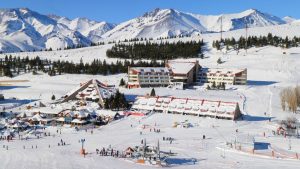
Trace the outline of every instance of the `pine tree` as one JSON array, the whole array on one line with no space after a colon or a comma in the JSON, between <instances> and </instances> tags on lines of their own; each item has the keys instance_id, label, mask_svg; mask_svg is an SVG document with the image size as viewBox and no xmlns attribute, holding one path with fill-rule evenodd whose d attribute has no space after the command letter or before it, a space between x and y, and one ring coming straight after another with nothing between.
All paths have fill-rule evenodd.
<instances>
[{"instance_id":1,"label":"pine tree","mask_svg":"<svg viewBox=\"0 0 300 169\"><path fill-rule=\"evenodd\" d=\"M153 87L150 94L150 96L155 97L156 96L155 89Z\"/></svg>"},{"instance_id":2,"label":"pine tree","mask_svg":"<svg viewBox=\"0 0 300 169\"><path fill-rule=\"evenodd\" d=\"M226 88L225 83L223 81L221 87L224 91Z\"/></svg>"},{"instance_id":3,"label":"pine tree","mask_svg":"<svg viewBox=\"0 0 300 169\"><path fill-rule=\"evenodd\" d=\"M206 88L207 90L211 90L211 88L208 84Z\"/></svg>"},{"instance_id":4,"label":"pine tree","mask_svg":"<svg viewBox=\"0 0 300 169\"><path fill-rule=\"evenodd\" d=\"M222 64L223 63L221 59L222 58L218 58L217 62L218 64Z\"/></svg>"},{"instance_id":5,"label":"pine tree","mask_svg":"<svg viewBox=\"0 0 300 169\"><path fill-rule=\"evenodd\" d=\"M214 89L216 88L216 83L217 82L213 81L211 88Z\"/></svg>"},{"instance_id":6,"label":"pine tree","mask_svg":"<svg viewBox=\"0 0 300 169\"><path fill-rule=\"evenodd\" d=\"M56 98L55 95L52 95L51 99L53 102Z\"/></svg>"},{"instance_id":7,"label":"pine tree","mask_svg":"<svg viewBox=\"0 0 300 169\"><path fill-rule=\"evenodd\" d=\"M125 86L125 82L123 78L120 80L120 82L119 86Z\"/></svg>"},{"instance_id":8,"label":"pine tree","mask_svg":"<svg viewBox=\"0 0 300 169\"><path fill-rule=\"evenodd\" d=\"M106 98L104 101L104 109L109 109L110 105L109 107L109 99Z\"/></svg>"}]
</instances>

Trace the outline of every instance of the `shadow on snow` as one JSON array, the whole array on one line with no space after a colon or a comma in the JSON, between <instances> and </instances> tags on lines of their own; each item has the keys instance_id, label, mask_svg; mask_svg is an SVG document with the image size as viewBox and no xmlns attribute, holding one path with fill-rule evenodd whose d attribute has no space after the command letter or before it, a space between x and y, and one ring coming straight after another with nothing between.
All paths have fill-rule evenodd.
<instances>
[{"instance_id":1,"label":"shadow on snow","mask_svg":"<svg viewBox=\"0 0 300 169\"><path fill-rule=\"evenodd\" d=\"M248 80L247 82L247 86L248 85L252 86L250 85L255 86L264 86L271 85L279 82L271 81L260 81Z\"/></svg>"},{"instance_id":2,"label":"shadow on snow","mask_svg":"<svg viewBox=\"0 0 300 169\"><path fill-rule=\"evenodd\" d=\"M31 86L0 86L0 91L3 90L9 90L19 88L27 88Z\"/></svg>"},{"instance_id":3,"label":"shadow on snow","mask_svg":"<svg viewBox=\"0 0 300 169\"><path fill-rule=\"evenodd\" d=\"M201 160L194 158L168 158L164 161L169 165L194 165L198 162L206 159L199 159Z\"/></svg>"},{"instance_id":4,"label":"shadow on snow","mask_svg":"<svg viewBox=\"0 0 300 169\"><path fill-rule=\"evenodd\" d=\"M243 114L243 119L239 119L243 121L267 121L271 119L273 119L273 117L269 117L259 116L244 115Z\"/></svg>"}]
</instances>

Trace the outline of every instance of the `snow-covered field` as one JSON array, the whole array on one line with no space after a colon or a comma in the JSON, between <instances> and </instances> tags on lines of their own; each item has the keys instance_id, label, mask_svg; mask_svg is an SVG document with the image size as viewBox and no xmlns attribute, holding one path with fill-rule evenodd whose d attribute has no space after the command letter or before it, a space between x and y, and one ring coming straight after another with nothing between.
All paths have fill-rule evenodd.
<instances>
[{"instance_id":1,"label":"snow-covered field","mask_svg":"<svg viewBox=\"0 0 300 169\"><path fill-rule=\"evenodd\" d=\"M57 136L25 141L15 140L11 142L0 141L0 158L1 164L0 168L13 169L43 168L48 169L65 168L63 169L84 168L156 168L152 166L136 164L125 160L96 155L95 149L110 146L119 150L123 150L130 146L138 145L142 139L146 137L148 144L155 145L158 139L165 137L175 137L173 144L161 141L161 150L166 151L171 151L178 154L169 160L174 168L278 168L298 168L300 160L285 158L273 158L270 154L264 155L256 155L235 150L222 148L226 142L234 140L238 128L238 135L244 136L251 135L257 140L271 144L274 150L294 156L300 152L300 139L291 138L291 150L289 150L289 139L282 136L273 136L272 130L276 130L276 121L284 119L290 116L300 117L289 112L283 112L280 107L279 92L284 87L297 85L300 78L300 58L300 48L293 48L286 50L287 54L283 54L283 49L271 47L263 48L251 48L246 55L244 50L237 55L235 51L224 54L210 49L206 54L206 58L198 60L203 67L244 68L248 68L248 86L227 86L230 90L224 91L206 91L201 88L197 90L189 89L181 91L170 89L156 88L156 94L161 96L194 97L203 97L207 98L238 101L245 116L244 120L236 122L225 120L166 114L156 114L143 119L138 119L129 117L94 130L93 134L83 131L77 132L73 129L63 127L61 135L56 133L56 128L50 128L46 129ZM4 88L0 87L1 93L8 97L15 97L21 100L27 99L32 100L40 99L44 102L50 102L53 93L58 98L81 83L93 78L105 83L118 85L121 78L126 78L125 74L109 76L75 75L63 75L51 77L44 74L38 75L26 74L13 78L13 80L28 80L28 82L20 82ZM101 47L67 50L68 60L73 56L69 53L73 52L76 57L71 59L77 62L76 58L80 59L80 50L84 57L100 57L100 55L91 55ZM128 90L121 87L121 91L127 94L142 95L150 92L150 88ZM86 139L86 148L89 154L84 159L79 153L81 144L77 141L82 138ZM195 126L191 128L172 128L173 122L181 122L186 120ZM162 129L160 134L141 129L143 124ZM44 56L50 58L61 58L53 51ZM68 145L58 147L57 144L62 138ZM220 56L225 63L219 65L215 62ZM8 150L1 147L8 144ZM206 135L207 139L203 140L202 135ZM272 122L267 120L272 116ZM265 131L266 137L262 136ZM25 56L26 52L21 54ZM141 130L143 134L139 135ZM8 78L0 78L3 80Z\"/></svg>"},{"instance_id":2,"label":"snow-covered field","mask_svg":"<svg viewBox=\"0 0 300 169\"><path fill-rule=\"evenodd\" d=\"M174 115L156 114L147 118L140 120L140 125L137 119L131 118L127 118L113 124L98 129L94 129L93 133L82 131L77 132L73 129L62 128L62 134L57 134L55 128L50 128L45 131L57 135L38 139L35 138L24 141L2 142L1 145L8 145L8 150L1 148L0 154L1 168L21 168L25 169L30 168L60 168L68 169L95 168L137 168L158 168L151 166L137 164L121 159L96 155L95 150L97 148L108 147L110 144L114 149L123 150L130 146L139 145L141 140L145 138L150 145L155 145L158 139L162 140L162 137L172 137L176 139L172 143L161 141L161 151L173 151L178 154L172 160L171 166L175 168L260 168L277 168L281 167L294 168L300 164L298 160L273 159L270 157L257 157L250 154L244 154L234 151L225 151L225 159L220 155L224 155L223 151L216 148L223 145L226 140L230 140L234 137L235 129L238 128L241 134L251 134L260 135L262 131L268 131L265 126L269 124L263 121L254 123L246 122L242 122L224 121L212 119L198 118L188 116ZM191 123L200 125L193 128L171 128L174 121L189 120ZM85 158L79 154L81 144L77 141L82 138L86 138L85 147L89 154ZM142 124L146 124L161 129L161 133L150 132L149 129L141 129ZM61 139L66 142L66 146L57 146ZM287 139L281 139L275 141L278 146ZM293 145L299 144L299 140L292 140ZM277 139L273 137L269 137L265 139L269 141ZM287 149L287 144L282 144L282 149ZM206 139L202 141L202 135L206 135ZM138 133L142 131L142 136ZM130 127L131 123L134 126ZM212 125L216 126L213 129ZM300 147L293 147L295 149Z\"/></svg>"}]
</instances>

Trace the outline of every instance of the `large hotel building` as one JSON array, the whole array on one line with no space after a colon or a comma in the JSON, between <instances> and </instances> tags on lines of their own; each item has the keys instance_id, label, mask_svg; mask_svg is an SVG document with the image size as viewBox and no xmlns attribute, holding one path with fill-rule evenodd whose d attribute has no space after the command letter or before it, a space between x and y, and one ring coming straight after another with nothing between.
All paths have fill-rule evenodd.
<instances>
[{"instance_id":1,"label":"large hotel building","mask_svg":"<svg viewBox=\"0 0 300 169\"><path fill-rule=\"evenodd\" d=\"M191 62L187 61L167 61L166 66L167 67L128 67L128 88L151 87L166 87L173 84L179 83L183 85L183 86L187 86L192 84L196 82L199 68L200 67L198 61Z\"/></svg>"},{"instance_id":2,"label":"large hotel building","mask_svg":"<svg viewBox=\"0 0 300 169\"><path fill-rule=\"evenodd\" d=\"M219 69L201 68L198 61L172 61L167 61L165 67L128 67L128 88L151 87L159 87L176 86L181 85L183 88L189 86L196 84L202 84L211 83L215 82L217 84L224 83L228 85L247 85L247 69Z\"/></svg>"},{"instance_id":3,"label":"large hotel building","mask_svg":"<svg viewBox=\"0 0 300 169\"><path fill-rule=\"evenodd\" d=\"M198 79L198 83L202 84L206 83L210 83L211 85L214 81L216 85L223 83L224 83L227 85L246 85L247 83L247 69L216 69L206 68L202 68L199 72Z\"/></svg>"}]
</instances>

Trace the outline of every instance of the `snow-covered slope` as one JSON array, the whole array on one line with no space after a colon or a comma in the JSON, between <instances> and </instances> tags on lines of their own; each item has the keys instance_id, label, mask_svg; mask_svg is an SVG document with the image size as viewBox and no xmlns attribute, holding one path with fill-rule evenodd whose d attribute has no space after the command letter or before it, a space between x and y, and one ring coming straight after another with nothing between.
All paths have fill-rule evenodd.
<instances>
[{"instance_id":1,"label":"snow-covered slope","mask_svg":"<svg viewBox=\"0 0 300 169\"><path fill-rule=\"evenodd\" d=\"M16 9L0 9L0 51L20 51L37 49L48 48L62 48L68 46L80 44L85 45L90 45L90 40L77 31L71 30L66 26L57 22L49 17L30 10L26 8L18 8Z\"/></svg>"},{"instance_id":2,"label":"snow-covered slope","mask_svg":"<svg viewBox=\"0 0 300 169\"><path fill-rule=\"evenodd\" d=\"M206 30L204 26L202 26L199 20L191 15L187 14L171 9L155 9L154 11L145 13L143 16L124 22L120 24L110 31L103 35L104 38L115 39L120 39L140 37L151 37L172 36L176 35L198 33Z\"/></svg>"},{"instance_id":3,"label":"snow-covered slope","mask_svg":"<svg viewBox=\"0 0 300 169\"><path fill-rule=\"evenodd\" d=\"M110 31L104 34L104 38L117 39L121 39L139 37L153 37L151 38L179 35L187 35L196 34L204 32L217 32L221 31L221 24L223 31L227 31L245 28L246 24L249 28L254 27L261 27L275 25L285 24L285 21L277 17L267 14L266 14L254 9L247 10L243 12L234 14L212 15L201 15L189 13L186 13L171 9L155 9L154 11L146 13L142 16L122 23Z\"/></svg>"},{"instance_id":4,"label":"snow-covered slope","mask_svg":"<svg viewBox=\"0 0 300 169\"><path fill-rule=\"evenodd\" d=\"M99 59L103 61L105 59L108 63L123 59L111 58L106 57L106 51L111 48L115 44L106 44L104 45L69 50L53 51L32 52L12 53L8 55L24 57L28 56L31 58L38 56L43 59L58 60L72 61L75 63L79 63L82 58L84 62L90 63L95 59ZM300 23L295 23L291 24L287 24L262 27L248 28L248 36L267 36L269 32L277 36L284 38L287 36L290 37L299 36ZM169 42L186 41L197 40L201 39L207 44L205 52L208 52L212 50L212 41L220 39L220 33L206 33L204 34L196 35L189 37L158 40L154 39L152 42L160 43L161 42ZM245 36L245 29L240 29L236 30L228 31L223 33L223 38L230 38L234 37L236 39L240 38L241 36ZM4 58L7 54L3 53L5 54L0 54L0 58ZM280 54L284 51L279 51Z\"/></svg>"},{"instance_id":5,"label":"snow-covered slope","mask_svg":"<svg viewBox=\"0 0 300 169\"><path fill-rule=\"evenodd\" d=\"M250 9L240 13L230 14L226 14L214 16L197 15L193 15L199 18L202 24L205 25L207 31L217 32L221 31L221 26L222 24L222 29L223 31L227 31L245 28L246 24L249 28L256 27L263 27L267 26L285 24L286 22L278 17L263 13L255 9Z\"/></svg>"},{"instance_id":6,"label":"snow-covered slope","mask_svg":"<svg viewBox=\"0 0 300 169\"><path fill-rule=\"evenodd\" d=\"M292 23L298 19L296 19L290 16L285 16L287 17L281 18L287 23Z\"/></svg>"},{"instance_id":7,"label":"snow-covered slope","mask_svg":"<svg viewBox=\"0 0 300 169\"><path fill-rule=\"evenodd\" d=\"M101 36L108 31L114 28L115 26L115 24L108 23L103 21L104 22L99 22L95 21L85 18L76 18L72 20L69 19L65 17L63 17L52 15L50 15L48 16L55 20L59 23L64 25L68 27L69 29L74 30L79 32L90 40L94 42L97 42L101 40L102 39Z\"/></svg>"}]
</instances>

